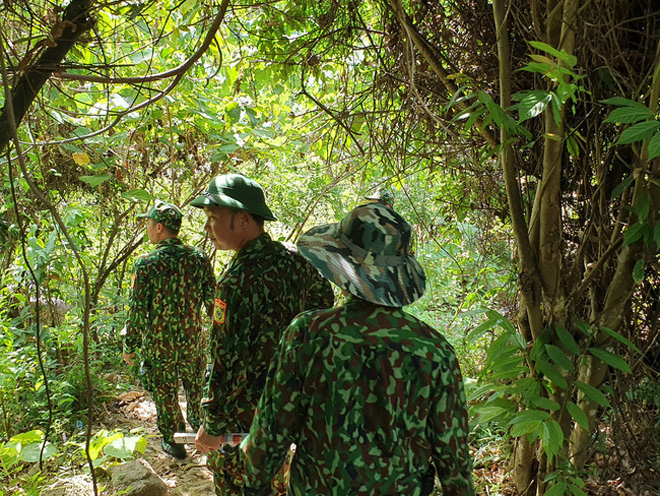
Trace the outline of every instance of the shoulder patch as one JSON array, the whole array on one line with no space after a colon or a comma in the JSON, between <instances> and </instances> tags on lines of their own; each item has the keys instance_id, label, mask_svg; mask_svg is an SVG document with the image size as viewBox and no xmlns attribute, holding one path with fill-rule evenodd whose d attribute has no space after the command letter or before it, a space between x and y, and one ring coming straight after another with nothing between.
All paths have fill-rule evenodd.
<instances>
[{"instance_id":1,"label":"shoulder patch","mask_svg":"<svg viewBox=\"0 0 660 496\"><path fill-rule=\"evenodd\" d=\"M213 315L214 317L214 321L219 324L224 324L226 317L226 312L227 304L220 298L215 298L214 311Z\"/></svg>"}]
</instances>

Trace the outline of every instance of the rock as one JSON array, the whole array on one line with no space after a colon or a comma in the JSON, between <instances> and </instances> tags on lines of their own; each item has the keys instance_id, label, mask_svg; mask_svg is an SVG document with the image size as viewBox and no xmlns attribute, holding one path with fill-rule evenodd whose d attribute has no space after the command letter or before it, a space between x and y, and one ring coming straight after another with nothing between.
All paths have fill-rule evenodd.
<instances>
[{"instance_id":1,"label":"rock","mask_svg":"<svg viewBox=\"0 0 660 496\"><path fill-rule=\"evenodd\" d=\"M113 467L109 470L111 478L111 482L109 486L109 494L113 495L136 496L167 496L168 492L168 488L163 481L155 472L146 460L142 459L138 459Z\"/></svg>"}]
</instances>

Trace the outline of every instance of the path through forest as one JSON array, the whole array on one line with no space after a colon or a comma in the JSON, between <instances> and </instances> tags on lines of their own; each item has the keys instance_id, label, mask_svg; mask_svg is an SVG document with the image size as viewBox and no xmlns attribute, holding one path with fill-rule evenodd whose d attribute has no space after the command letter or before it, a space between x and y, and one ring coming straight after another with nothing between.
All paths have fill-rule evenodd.
<instances>
[{"instance_id":1,"label":"path through forest","mask_svg":"<svg viewBox=\"0 0 660 496\"><path fill-rule=\"evenodd\" d=\"M95 432L101 429L111 430L120 429L125 433L137 428L145 429L148 445L142 458L148 462L168 488L168 496L210 496L214 494L212 476L205 465L205 456L200 454L191 446L187 446L188 456L185 460L178 460L163 452L160 445L161 438L156 425L156 412L154 403L147 392L140 390L123 393L111 402L101 406L101 411L97 412ZM93 495L91 479L88 475L62 474L42 496L82 496ZM103 489L107 484L102 470L97 477L97 486L99 490L99 496L107 496L108 492ZM180 402L185 411L185 398L181 391L179 397Z\"/></svg>"}]
</instances>

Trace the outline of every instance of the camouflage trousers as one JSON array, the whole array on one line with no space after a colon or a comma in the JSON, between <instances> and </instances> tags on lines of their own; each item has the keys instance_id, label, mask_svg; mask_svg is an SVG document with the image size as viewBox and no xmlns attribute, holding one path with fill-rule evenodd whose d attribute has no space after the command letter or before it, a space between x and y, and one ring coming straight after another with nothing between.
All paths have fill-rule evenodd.
<instances>
[{"instance_id":1,"label":"camouflage trousers","mask_svg":"<svg viewBox=\"0 0 660 496\"><path fill-rule=\"evenodd\" d=\"M162 361L152 362L150 369L144 371L148 382L145 387L151 394L156 407L157 415L157 426L165 441L172 444L174 432L186 432L186 424L178 400L179 379L181 380L185 392L187 405L187 420L193 431L197 430L200 425L201 400L203 389L203 367L201 358L189 355L185 357L180 357L178 363Z\"/></svg>"},{"instance_id":2,"label":"camouflage trousers","mask_svg":"<svg viewBox=\"0 0 660 496\"><path fill-rule=\"evenodd\" d=\"M214 476L214 487L216 496L242 496L244 483L245 467L243 459L240 455L240 450L238 446L232 447L225 446L222 450L209 453L207 457L207 466ZM276 475L271 484L273 496L286 496L290 475L290 465L293 455L290 450L282 468Z\"/></svg>"}]
</instances>

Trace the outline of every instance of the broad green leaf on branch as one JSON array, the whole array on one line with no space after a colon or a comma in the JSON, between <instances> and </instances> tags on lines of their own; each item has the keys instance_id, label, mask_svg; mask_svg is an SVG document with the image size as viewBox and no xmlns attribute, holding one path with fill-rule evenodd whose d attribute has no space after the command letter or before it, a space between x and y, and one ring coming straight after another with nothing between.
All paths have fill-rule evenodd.
<instances>
[{"instance_id":1,"label":"broad green leaf on branch","mask_svg":"<svg viewBox=\"0 0 660 496\"><path fill-rule=\"evenodd\" d=\"M637 105L625 106L614 109L605 120L604 122L610 122L620 124L631 124L652 119L653 115L647 107L640 104L635 104Z\"/></svg>"},{"instance_id":2,"label":"broad green leaf on branch","mask_svg":"<svg viewBox=\"0 0 660 496\"><path fill-rule=\"evenodd\" d=\"M562 349L554 345L548 344L547 343L546 348L548 355L555 364L564 369L570 372L574 370L574 366L571 360Z\"/></svg>"},{"instance_id":3,"label":"broad green leaf on branch","mask_svg":"<svg viewBox=\"0 0 660 496\"><path fill-rule=\"evenodd\" d=\"M93 187L95 187L111 179L113 175L107 174L103 174L92 176L80 176L79 179Z\"/></svg>"},{"instance_id":4,"label":"broad green leaf on branch","mask_svg":"<svg viewBox=\"0 0 660 496\"><path fill-rule=\"evenodd\" d=\"M580 355L581 353L580 349L572 334L568 330L561 326L556 326L556 332L557 336L565 348L575 355Z\"/></svg>"},{"instance_id":5,"label":"broad green leaf on branch","mask_svg":"<svg viewBox=\"0 0 660 496\"><path fill-rule=\"evenodd\" d=\"M644 140L651 137L660 127L660 122L654 120L649 121L640 122L624 130L615 144L620 145L629 144Z\"/></svg>"},{"instance_id":6,"label":"broad green leaf on branch","mask_svg":"<svg viewBox=\"0 0 660 496\"><path fill-rule=\"evenodd\" d=\"M605 326L601 326L600 331L604 332L618 341L626 345L630 349L640 354L642 354L641 350L633 343L622 335L612 329Z\"/></svg>"},{"instance_id":7,"label":"broad green leaf on branch","mask_svg":"<svg viewBox=\"0 0 660 496\"><path fill-rule=\"evenodd\" d=\"M623 358L607 350L591 347L587 351L605 363L613 367L625 372L630 373L632 372L629 365L627 363Z\"/></svg>"},{"instance_id":8,"label":"broad green leaf on branch","mask_svg":"<svg viewBox=\"0 0 660 496\"><path fill-rule=\"evenodd\" d=\"M554 458L558 454L562 447L564 442L564 434L560 425L556 420L548 420L543 423L540 435L543 445L543 450L550 458Z\"/></svg>"},{"instance_id":9,"label":"broad green leaf on branch","mask_svg":"<svg viewBox=\"0 0 660 496\"><path fill-rule=\"evenodd\" d=\"M579 425L584 429L587 430L589 429L589 425L588 418L584 411L578 407L575 403L571 402L567 402L566 407L571 416L576 422Z\"/></svg>"},{"instance_id":10,"label":"broad green leaf on branch","mask_svg":"<svg viewBox=\"0 0 660 496\"><path fill-rule=\"evenodd\" d=\"M151 194L145 190L141 189L135 189L123 193L120 195L124 198L136 202L147 202L153 199Z\"/></svg>"},{"instance_id":11,"label":"broad green leaf on branch","mask_svg":"<svg viewBox=\"0 0 660 496\"><path fill-rule=\"evenodd\" d=\"M575 381L575 386L590 400L604 407L611 407L611 406L605 395L598 389L592 386L581 381Z\"/></svg>"},{"instance_id":12,"label":"broad green leaf on branch","mask_svg":"<svg viewBox=\"0 0 660 496\"><path fill-rule=\"evenodd\" d=\"M568 385L566 378L562 374L555 366L546 361L538 359L536 363L537 370L541 372L545 377L558 387L562 389L567 389Z\"/></svg>"},{"instance_id":13,"label":"broad green leaf on branch","mask_svg":"<svg viewBox=\"0 0 660 496\"><path fill-rule=\"evenodd\" d=\"M648 155L648 160L652 160L660 156L660 133L655 133L651 138L649 142Z\"/></svg>"},{"instance_id":14,"label":"broad green leaf on branch","mask_svg":"<svg viewBox=\"0 0 660 496\"><path fill-rule=\"evenodd\" d=\"M639 284L644 280L645 276L645 263L643 259L636 260L636 262L632 272L633 281L637 284Z\"/></svg>"}]
</instances>

